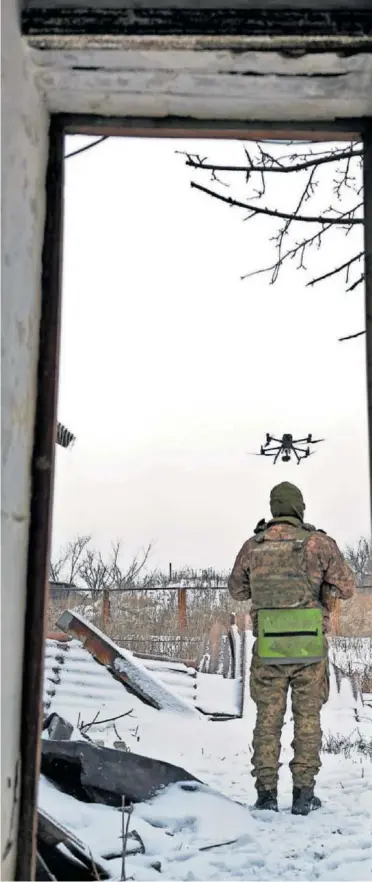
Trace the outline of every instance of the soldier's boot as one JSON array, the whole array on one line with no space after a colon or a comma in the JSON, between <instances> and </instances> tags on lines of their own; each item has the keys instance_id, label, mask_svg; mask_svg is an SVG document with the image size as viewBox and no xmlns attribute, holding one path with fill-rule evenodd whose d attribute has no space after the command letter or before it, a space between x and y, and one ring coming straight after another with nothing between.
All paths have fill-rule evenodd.
<instances>
[{"instance_id":1,"label":"soldier's boot","mask_svg":"<svg viewBox=\"0 0 372 882\"><path fill-rule=\"evenodd\" d=\"M318 797L314 795L314 784L313 786L297 787L293 787L293 791L292 814L297 815L308 815L310 812L321 808L321 801Z\"/></svg>"},{"instance_id":2,"label":"soldier's boot","mask_svg":"<svg viewBox=\"0 0 372 882\"><path fill-rule=\"evenodd\" d=\"M255 804L255 808L261 810L265 810L278 812L277 791L276 789L268 790L257 788L257 800Z\"/></svg>"}]
</instances>

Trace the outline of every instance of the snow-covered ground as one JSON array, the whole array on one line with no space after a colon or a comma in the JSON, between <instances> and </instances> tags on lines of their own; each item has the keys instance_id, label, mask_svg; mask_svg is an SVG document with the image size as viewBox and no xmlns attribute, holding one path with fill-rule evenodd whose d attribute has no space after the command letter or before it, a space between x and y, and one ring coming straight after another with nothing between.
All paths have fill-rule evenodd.
<instances>
[{"instance_id":1,"label":"snow-covered ground","mask_svg":"<svg viewBox=\"0 0 372 882\"><path fill-rule=\"evenodd\" d=\"M348 739L351 755L322 753L323 764L318 780L317 791L323 802L323 808L303 819L290 814L292 784L288 766L291 755L293 728L289 704L283 731L279 792L280 814L254 811L255 790L251 772L251 743L256 711L246 684L244 719L212 723L204 717L159 712L142 704L123 690L122 699L115 706L117 714L133 711L112 724L92 728L88 734L111 746L121 738L130 751L175 763L193 774L205 785L172 785L148 803L135 806L129 825L142 836L146 853L128 856L126 860L126 876L139 880L218 880L372 880L372 762L359 746L372 740L372 709L354 696L349 681L343 679L339 692L332 672L330 701L323 711L323 726L326 743L330 736ZM97 858L111 857L107 862L108 871L116 880L121 878L121 858L111 856L121 852L121 812L110 807L81 803L58 791L49 781L41 778L39 801L43 809L56 817L90 847ZM93 718L92 707L87 707L83 714L86 720ZM218 688L217 678L211 678L211 690ZM114 706L110 703L110 716Z\"/></svg>"},{"instance_id":2,"label":"snow-covered ground","mask_svg":"<svg viewBox=\"0 0 372 882\"><path fill-rule=\"evenodd\" d=\"M360 754L348 759L341 755L323 754L323 766L318 779L318 792L323 802L322 809L305 818L291 816L291 780L288 767L291 752L288 746L283 747L280 780L280 814L253 811L255 792L250 771L250 745L252 729L247 720L182 726L177 718L165 720L155 731L153 723L142 726L140 736L127 730L126 740L132 750L177 762L214 790L184 791L180 785L173 785L150 803L135 806L130 826L139 833L145 845L146 854L127 858L127 873L139 880L159 879L159 873L149 865L160 860L162 877L169 880L274 880L372 880L372 763ZM56 791L50 783L43 779L40 791L40 802L43 808L53 814L89 845L97 856L120 851L121 813L107 807L80 803ZM121 858L109 861L109 871L120 879ZM291 740L291 725L288 720L285 730L285 743ZM223 796L229 796L235 803L225 800Z\"/></svg>"}]
</instances>

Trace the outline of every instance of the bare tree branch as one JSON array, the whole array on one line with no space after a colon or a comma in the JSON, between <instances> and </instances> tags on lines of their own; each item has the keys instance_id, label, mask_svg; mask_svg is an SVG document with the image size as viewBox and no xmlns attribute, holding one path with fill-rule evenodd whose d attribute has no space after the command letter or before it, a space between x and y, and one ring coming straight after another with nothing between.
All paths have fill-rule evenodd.
<instances>
[{"instance_id":1,"label":"bare tree branch","mask_svg":"<svg viewBox=\"0 0 372 882\"><path fill-rule=\"evenodd\" d=\"M83 723L78 727L80 731L89 730L92 726L97 725L102 725L111 722L116 722L116 721L132 714L133 710L133 709L124 713L111 718L102 719L98 719L99 714L99 710L93 720L89 723Z\"/></svg>"},{"instance_id":2,"label":"bare tree branch","mask_svg":"<svg viewBox=\"0 0 372 882\"><path fill-rule=\"evenodd\" d=\"M93 148L107 139L110 136L102 136L95 141L83 147L69 153L65 155L64 159L66 160L67 159L80 154L89 150Z\"/></svg>"},{"instance_id":3,"label":"bare tree branch","mask_svg":"<svg viewBox=\"0 0 372 882\"><path fill-rule=\"evenodd\" d=\"M341 265L330 271L320 276L313 279L307 283L307 287L312 286L317 283L325 280L343 271L344 269L349 270L352 264L357 261L364 257L365 252L362 251ZM347 290L352 290L359 282L357 282ZM364 280L364 274L363 277Z\"/></svg>"},{"instance_id":4,"label":"bare tree branch","mask_svg":"<svg viewBox=\"0 0 372 882\"><path fill-rule=\"evenodd\" d=\"M302 153L298 144L287 143L285 151L280 151L279 142L272 145L269 141L259 142L250 142L249 148L244 145L245 162L240 164L223 164L211 161L205 156L183 151L186 166L206 173L219 188L229 186L226 180L221 181L217 174L243 173L248 191L245 199L232 197L216 188L205 187L192 180L189 186L231 207L237 207L246 211L245 221L261 216L278 225L275 233L267 237L275 252L275 259L265 266L250 270L239 278L243 280L264 273L271 273L270 283L275 284L283 265L294 259L297 268L308 272L308 257L311 252L312 263L315 255L329 239L330 231L340 231L349 238L352 231L359 231L363 225L363 186L362 169L363 145L357 141L329 148L309 142ZM356 246L349 258L322 272L313 271L313 277L306 282L308 288L343 273L347 291L351 292L364 283L364 271L355 278L354 274L360 260L364 259L364 251ZM293 208L288 209L288 191L270 184L276 180L275 175L282 179L291 174L291 183L297 175L299 190L297 201ZM295 224L314 224L316 229L294 241ZM307 213L302 208L307 204L312 204L315 196L318 212ZM323 205L328 193L331 197L331 206ZM340 339L350 339L363 335L364 331ZM278 202L278 193L282 195L284 203L282 208ZM297 192L291 187L291 194Z\"/></svg>"},{"instance_id":5,"label":"bare tree branch","mask_svg":"<svg viewBox=\"0 0 372 882\"><path fill-rule=\"evenodd\" d=\"M341 342L348 340L357 338L367 333L366 332L364 329L363 331L343 337L339 338L338 338L340 343Z\"/></svg>"},{"instance_id":6,"label":"bare tree branch","mask_svg":"<svg viewBox=\"0 0 372 882\"><path fill-rule=\"evenodd\" d=\"M310 168L340 161L345 159L349 161L354 158L363 156L363 149L357 150L351 148L340 152L335 152L329 155L314 154L311 159L292 165L284 166L277 163L271 165L267 164L256 165L251 161L246 165L221 165L213 163L207 163L197 155L188 154L183 151L182 154L187 156L186 165L192 168L215 172L242 173L249 175L252 173L264 173L289 174L304 171ZM266 154L270 160L274 162L273 158ZM181 153L181 151L176 151L177 153Z\"/></svg>"},{"instance_id":7,"label":"bare tree branch","mask_svg":"<svg viewBox=\"0 0 372 882\"><path fill-rule=\"evenodd\" d=\"M325 225L321 231L317 231L314 235L304 239L286 252L284 255L279 257L272 265L256 270L250 272L240 277L242 281L253 276L268 272L272 272L273 273L271 281L274 283L278 276L280 270L286 260L293 259L297 256L299 256L299 262L298 267L304 267L304 257L306 249L312 247L310 246L315 245L319 248L324 235L330 228L329 226Z\"/></svg>"},{"instance_id":8,"label":"bare tree branch","mask_svg":"<svg viewBox=\"0 0 372 882\"><path fill-rule=\"evenodd\" d=\"M356 289L356 287L357 287L364 282L365 278L365 274L363 272L360 277L348 288L347 289L348 292L350 292Z\"/></svg>"},{"instance_id":9,"label":"bare tree branch","mask_svg":"<svg viewBox=\"0 0 372 882\"><path fill-rule=\"evenodd\" d=\"M50 572L52 581L57 582L61 580L70 585L74 585L76 579L80 572L80 568L82 563L82 557L88 545L91 540L91 536L78 536L77 538L69 542L56 561L50 563Z\"/></svg>"},{"instance_id":10,"label":"bare tree branch","mask_svg":"<svg viewBox=\"0 0 372 882\"><path fill-rule=\"evenodd\" d=\"M355 218L354 215L357 210L363 206L363 202L361 202L353 208L339 215L339 217L317 216L304 216L293 213L283 212L265 207L261 207L241 202L231 197L224 196L192 181L189 186L228 204L233 207L239 207L251 212L249 219L259 214L271 217L299 222L325 224L329 226L334 225L340 226L363 225L363 218Z\"/></svg>"}]
</instances>

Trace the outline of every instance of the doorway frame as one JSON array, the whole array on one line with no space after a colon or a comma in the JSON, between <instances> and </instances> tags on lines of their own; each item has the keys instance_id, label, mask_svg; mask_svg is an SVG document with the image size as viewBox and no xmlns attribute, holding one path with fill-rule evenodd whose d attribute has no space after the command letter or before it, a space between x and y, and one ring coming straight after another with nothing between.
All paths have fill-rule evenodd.
<instances>
[{"instance_id":1,"label":"doorway frame","mask_svg":"<svg viewBox=\"0 0 372 882\"><path fill-rule=\"evenodd\" d=\"M50 119L48 162L46 180L46 216L42 257L41 290L41 310L37 382L37 392L31 477L30 520L28 550L21 723L21 741L20 804L17 843L16 880L35 879L37 816L37 789L40 765L45 627L48 593L48 572L52 519L61 319L62 289L64 159L65 135L102 135L122 137L246 140L270 138L323 141L332 140L349 140L354 136L362 139L364 148L363 165L364 193L365 291L366 354L370 500L372 500L372 118L288 123L251 121L211 120L171 117L158 119L129 117L113 118L80 114L54 114Z\"/></svg>"}]
</instances>

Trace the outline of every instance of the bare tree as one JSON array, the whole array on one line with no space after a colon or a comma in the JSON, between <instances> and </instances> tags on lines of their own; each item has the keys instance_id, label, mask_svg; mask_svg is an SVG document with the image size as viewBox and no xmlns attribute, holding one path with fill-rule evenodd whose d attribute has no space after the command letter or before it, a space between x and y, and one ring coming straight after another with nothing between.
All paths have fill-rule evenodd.
<instances>
[{"instance_id":1,"label":"bare tree","mask_svg":"<svg viewBox=\"0 0 372 882\"><path fill-rule=\"evenodd\" d=\"M361 537L355 547L347 546L344 553L345 558L357 576L358 584L362 585L366 576L371 575L372 569L372 550L371 541L365 537Z\"/></svg>"},{"instance_id":2,"label":"bare tree","mask_svg":"<svg viewBox=\"0 0 372 882\"><path fill-rule=\"evenodd\" d=\"M60 553L56 560L50 562L50 570L51 580L57 582L62 581L70 585L74 585L77 578L80 574L82 565L84 552L86 553L87 546L91 540L91 536L77 536L74 540L70 541Z\"/></svg>"},{"instance_id":3,"label":"bare tree","mask_svg":"<svg viewBox=\"0 0 372 882\"><path fill-rule=\"evenodd\" d=\"M313 262L313 254L321 248L334 230L341 230L349 239L353 238L350 257L332 261L328 271L315 276L310 273L307 283L310 287L336 276L343 276L347 291L353 291L364 282L364 250L352 234L363 225L363 193L362 166L363 148L361 142L351 142L337 147L311 143L302 148L288 141L284 146L265 141L251 143L249 147L244 146L244 163L237 165L219 164L197 154L185 153L186 165L196 172L209 176L212 186L205 186L194 179L190 182L192 188L243 212L245 221L264 219L271 222L272 232L269 238L274 250L273 260L266 266L249 269L241 278L242 280L261 273L268 273L271 285L275 283L283 267L290 261L294 261L297 268L308 271L308 261ZM283 191L283 206L277 206L278 193L271 185L279 180L291 181L291 186ZM244 196L237 197L227 192L231 185L231 176L245 187ZM329 198L329 184L332 180L332 205L323 204ZM338 339L343 340L360 336L366 332L360 331ZM316 210L309 210L315 204Z\"/></svg>"},{"instance_id":4,"label":"bare tree","mask_svg":"<svg viewBox=\"0 0 372 882\"><path fill-rule=\"evenodd\" d=\"M111 587L125 589L135 588L140 579L142 589L150 588L154 586L154 572L145 573L145 570L148 559L152 549L152 542L134 557L128 568L123 570L119 564L119 558L121 551L121 542L118 542L112 546L112 556L109 569L112 583Z\"/></svg>"},{"instance_id":5,"label":"bare tree","mask_svg":"<svg viewBox=\"0 0 372 882\"><path fill-rule=\"evenodd\" d=\"M134 589L141 583L141 587L149 588L154 585L154 573L145 570L152 547L151 543L141 552L136 555L127 567L123 567L120 562L122 545L120 541L112 544L111 551L106 559L101 552L88 546L91 541L91 536L82 536L70 542L55 561L51 563L51 576L54 582L61 579L68 584L89 589L93 597L103 590L113 590L117 588Z\"/></svg>"},{"instance_id":6,"label":"bare tree","mask_svg":"<svg viewBox=\"0 0 372 882\"><path fill-rule=\"evenodd\" d=\"M93 549L87 548L81 565L79 574L83 587L90 590L92 597L96 597L98 593L104 590L110 586L110 577L107 565L104 561L100 552Z\"/></svg>"}]
</instances>

